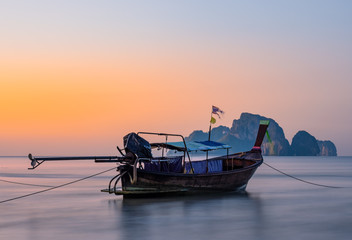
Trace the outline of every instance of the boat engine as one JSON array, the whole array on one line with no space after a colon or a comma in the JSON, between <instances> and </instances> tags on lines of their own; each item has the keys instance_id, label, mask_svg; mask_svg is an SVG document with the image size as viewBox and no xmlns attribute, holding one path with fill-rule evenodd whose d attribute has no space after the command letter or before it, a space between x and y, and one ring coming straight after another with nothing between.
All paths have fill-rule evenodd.
<instances>
[{"instance_id":1,"label":"boat engine","mask_svg":"<svg viewBox=\"0 0 352 240\"><path fill-rule=\"evenodd\" d=\"M142 158L152 158L151 147L150 143L146 140L135 133L133 132L123 137L124 146L126 154L126 156L130 156L134 155L138 157L139 159ZM136 158L133 159L133 163L135 159Z\"/></svg>"}]
</instances>

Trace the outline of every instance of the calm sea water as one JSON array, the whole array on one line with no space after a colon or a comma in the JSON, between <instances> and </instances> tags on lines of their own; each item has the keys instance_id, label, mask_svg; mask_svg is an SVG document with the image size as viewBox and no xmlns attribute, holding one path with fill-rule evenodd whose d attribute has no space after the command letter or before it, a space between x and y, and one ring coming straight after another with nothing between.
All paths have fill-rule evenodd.
<instances>
[{"instance_id":1,"label":"calm sea water","mask_svg":"<svg viewBox=\"0 0 352 240\"><path fill-rule=\"evenodd\" d=\"M306 184L283 175L264 165L260 167L249 183L246 194L221 194L205 196L181 197L173 197L154 199L128 199L100 192L100 189L106 188L110 178L116 173L112 171L90 179L44 193L0 204L0 239L86 239L194 239L326 239L352 239L352 157L266 157L265 161L274 167L305 180L321 184L347 187L345 188L326 188ZM98 164L86 162L78 162L45 163L36 170L27 170L30 161L25 158L16 158L0 157L0 180L57 186L108 169L114 166L110 164ZM18 185L0 181L0 201L45 189L40 187Z\"/></svg>"}]
</instances>

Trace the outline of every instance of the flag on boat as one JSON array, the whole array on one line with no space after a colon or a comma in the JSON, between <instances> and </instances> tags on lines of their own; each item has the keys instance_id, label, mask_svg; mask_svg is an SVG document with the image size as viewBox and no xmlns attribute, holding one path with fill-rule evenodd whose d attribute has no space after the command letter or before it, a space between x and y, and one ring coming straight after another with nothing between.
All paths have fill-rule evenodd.
<instances>
[{"instance_id":1,"label":"flag on boat","mask_svg":"<svg viewBox=\"0 0 352 240\"><path fill-rule=\"evenodd\" d=\"M268 130L266 130L266 135L269 142L272 143L271 138L270 138Z\"/></svg>"},{"instance_id":2,"label":"flag on boat","mask_svg":"<svg viewBox=\"0 0 352 240\"><path fill-rule=\"evenodd\" d=\"M224 113L224 111L223 111L219 108L215 106L212 106L212 114L216 114L219 118L221 118L220 114L223 115Z\"/></svg>"},{"instance_id":3,"label":"flag on boat","mask_svg":"<svg viewBox=\"0 0 352 240\"><path fill-rule=\"evenodd\" d=\"M210 123L213 124L217 123L216 122L216 119L212 116L211 117Z\"/></svg>"},{"instance_id":4,"label":"flag on boat","mask_svg":"<svg viewBox=\"0 0 352 240\"><path fill-rule=\"evenodd\" d=\"M212 111L210 123L213 124L217 123L216 122L216 120L213 116L213 114L215 114L220 118L222 117L220 116L224 114L224 111L223 111L219 108L215 106L212 106Z\"/></svg>"}]
</instances>

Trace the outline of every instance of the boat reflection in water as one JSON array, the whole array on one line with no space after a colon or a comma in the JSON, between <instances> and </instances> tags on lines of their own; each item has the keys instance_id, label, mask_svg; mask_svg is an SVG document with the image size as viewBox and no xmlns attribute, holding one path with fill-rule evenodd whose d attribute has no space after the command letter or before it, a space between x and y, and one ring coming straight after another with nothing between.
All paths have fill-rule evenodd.
<instances>
[{"instance_id":1,"label":"boat reflection in water","mask_svg":"<svg viewBox=\"0 0 352 240\"><path fill-rule=\"evenodd\" d=\"M128 198L109 200L108 205L116 231L122 239L163 239L167 236L168 239L178 239L187 237L191 239L216 239L220 237L222 239L233 239L234 234L245 239L260 239L263 237L262 233L265 220L262 215L261 199L243 192L239 193L218 193L202 195L182 196L168 196L160 198L144 198L134 199Z\"/></svg>"}]
</instances>

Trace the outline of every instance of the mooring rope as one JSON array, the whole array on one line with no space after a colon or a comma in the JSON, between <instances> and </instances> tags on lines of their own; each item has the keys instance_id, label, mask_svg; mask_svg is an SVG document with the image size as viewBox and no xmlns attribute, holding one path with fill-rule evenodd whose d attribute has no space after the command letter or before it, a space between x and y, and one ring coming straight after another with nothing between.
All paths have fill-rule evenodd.
<instances>
[{"instance_id":1,"label":"mooring rope","mask_svg":"<svg viewBox=\"0 0 352 240\"><path fill-rule=\"evenodd\" d=\"M28 186L41 187L53 187L55 186L45 185L41 185L26 183L13 181L3 180L5 179L0 179L1 182L4 182L13 184L24 185Z\"/></svg>"},{"instance_id":2,"label":"mooring rope","mask_svg":"<svg viewBox=\"0 0 352 240\"><path fill-rule=\"evenodd\" d=\"M49 188L39 191L20 196L0 201L0 204L31 196L34 195L52 190L59 188L79 182L88 179L116 169L116 167L91 175L80 179L79 179L63 184L56 186L40 185L23 183L19 182L9 181L0 179L0 181L6 182L9 183L25 185L41 187L49 187ZM349 188L347 187L333 186L315 183L301 179L299 178L286 173L272 166L265 162L263 162L265 165L274 170L286 176L305 183L317 186L329 188Z\"/></svg>"},{"instance_id":3,"label":"mooring rope","mask_svg":"<svg viewBox=\"0 0 352 240\"><path fill-rule=\"evenodd\" d=\"M272 166L265 162L263 162L265 165L282 174L289 177L302 182L313 185L322 187L331 188L348 188L346 187L332 186L321 184L319 184L308 181L301 179L286 173Z\"/></svg>"},{"instance_id":4,"label":"mooring rope","mask_svg":"<svg viewBox=\"0 0 352 240\"><path fill-rule=\"evenodd\" d=\"M49 191L55 189L63 187L69 185L94 177L102 174L113 170L117 168L115 167L92 175L79 179L63 184L56 186L52 187L39 191L24 195L8 199L0 201L0 204L3 203L12 201L23 198L27 197L41 193Z\"/></svg>"}]
</instances>

